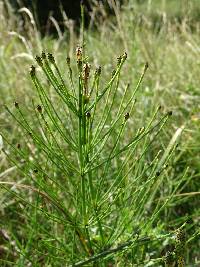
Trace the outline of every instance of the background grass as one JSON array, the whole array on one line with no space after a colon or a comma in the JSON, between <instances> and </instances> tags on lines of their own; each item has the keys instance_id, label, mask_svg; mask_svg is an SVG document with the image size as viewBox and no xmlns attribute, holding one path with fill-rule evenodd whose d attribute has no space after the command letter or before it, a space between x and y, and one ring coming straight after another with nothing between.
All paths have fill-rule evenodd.
<instances>
[{"instance_id":1,"label":"background grass","mask_svg":"<svg viewBox=\"0 0 200 267\"><path fill-rule=\"evenodd\" d=\"M156 108L161 105L163 114L172 109L173 115L167 125L155 139L145 158L138 165L138 173L142 173L145 164L152 161L160 149L164 153L177 130L184 125L184 130L178 145L169 161L169 166L160 178L159 189L155 196L152 188L151 195L156 199L162 200L171 195L174 189L181 183L173 198L165 207L145 234L157 238L155 243L143 245L121 253L117 253L101 266L132 266L137 263L141 266L162 266L161 257L174 246L173 240L164 237L160 242L158 236L172 233L190 218L190 223L187 229L187 238L188 242L185 253L187 266L199 266L199 203L199 128L200 124L199 103L199 26L198 18L200 13L198 1L134 1L130 1L120 9L114 2L110 1L115 13L115 17L109 18L102 8L95 7L94 20L85 34L85 41L87 48L87 54L92 67L102 66L102 77L101 86L105 85L116 65L116 57L127 50L128 58L122 71L118 98L114 101L111 118L115 113L122 93L128 81L133 89L141 73L145 62L149 62L149 67L137 96L138 100L134 113L129 120L127 133L123 142L126 142L137 129L144 126L151 117ZM19 102L32 125L36 125L32 110L32 99L37 103L39 99L29 77L28 70L34 59L35 55L43 50L52 52L55 56L62 73L66 73L66 56L74 57L76 46L80 40L68 25L65 32L56 39L49 37L41 39L34 25L30 23L29 14L25 11L23 15L27 17L28 33L19 32L19 22L12 14L12 19L6 20L7 14L1 1L0 50L1 55L0 59L1 117L1 130L15 147L19 144L24 147L25 139L18 124L14 122L5 110L4 105L8 105L12 111L14 101ZM67 257L77 261L83 259L87 255L71 255L72 248L70 242L73 237L72 233L59 224L47 219L45 215L33 206L27 205L2 187L1 192L1 231L0 242L2 266L10 266L13 261L14 266L57 266L66 265ZM2 152L1 157L1 181L13 182L32 185L27 175L22 175ZM13 186L12 191L37 206L42 205L42 200L31 192ZM144 217L139 217L134 223L134 230L146 218L151 219L151 213L157 205L149 200L143 207L142 213ZM113 238L112 247L126 241L132 230L127 228L124 235L119 238ZM48 173L58 179L60 174L56 167L48 166ZM39 157L39 150L32 153L45 163L45 156ZM57 96L52 92L55 105L59 106ZM6 153L10 156L11 148L5 144ZM11 153L16 155L16 160L21 164L22 160L17 153ZM120 216L128 215L129 210L123 210ZM145 148L141 144L137 156ZM75 71L76 62L72 60L72 67ZM66 260L61 264L62 256ZM110 151L108 146L105 153ZM150 210L147 203L151 203ZM67 199L64 195L63 202ZM95 14L101 14L98 18ZM158 259L157 262L150 259Z\"/></svg>"}]
</instances>

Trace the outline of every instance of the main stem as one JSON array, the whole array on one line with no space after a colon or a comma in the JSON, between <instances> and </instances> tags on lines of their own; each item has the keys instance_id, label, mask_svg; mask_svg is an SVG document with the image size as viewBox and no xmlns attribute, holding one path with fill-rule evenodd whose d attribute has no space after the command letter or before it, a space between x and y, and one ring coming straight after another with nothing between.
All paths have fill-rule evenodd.
<instances>
[{"instance_id":1,"label":"main stem","mask_svg":"<svg viewBox=\"0 0 200 267\"><path fill-rule=\"evenodd\" d=\"M82 83L81 69L81 67L79 70L79 108L78 112L79 116L78 124L78 128L79 152L79 162L80 166L81 182L81 195L82 199L81 212L82 210L84 228L86 236L88 243L88 251L89 255L92 255L92 248L89 230L88 229L88 221L86 203L86 178L85 174L86 154L86 150L85 152L87 142L86 141L86 135L87 129L85 112L84 107L83 85Z\"/></svg>"}]
</instances>

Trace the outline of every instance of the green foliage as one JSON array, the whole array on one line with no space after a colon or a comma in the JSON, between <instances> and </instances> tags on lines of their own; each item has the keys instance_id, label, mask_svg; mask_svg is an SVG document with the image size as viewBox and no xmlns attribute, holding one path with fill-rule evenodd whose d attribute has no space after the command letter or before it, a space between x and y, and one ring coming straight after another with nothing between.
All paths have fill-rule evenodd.
<instances>
[{"instance_id":1,"label":"green foliage","mask_svg":"<svg viewBox=\"0 0 200 267\"><path fill-rule=\"evenodd\" d=\"M4 147L1 155L2 165L1 181L2 215L0 238L0 245L2 249L2 266L82 266L162 266L176 261L194 263L194 257L198 259L197 238L199 233L197 220L199 216L198 199L199 187L197 179L199 174L199 163L196 156L198 125L193 123L198 114L194 105L198 99L198 73L194 60L196 56L189 54L185 57L189 39L191 49L196 53L197 36L186 29L181 23L175 26L164 22L158 33L152 29L151 18L146 14L143 18L145 22L141 24L129 5L122 13L114 4L117 24L105 20L94 33L88 30L87 35L83 35L84 25L82 25L81 47L77 47L75 60L72 52L75 47L66 47L66 35L57 41L48 39L40 40L36 32L27 39L17 34L11 43L6 35L1 48L2 56L0 60L4 75L1 74L1 87L4 92L2 104L7 104L7 112L2 108L2 132ZM36 57L37 66L31 66L29 80L23 72L42 47L54 53L43 53ZM187 237L181 238L179 230L186 226ZM69 40L70 44L78 43L76 37L70 35ZM128 51L113 61L117 56L115 51ZM193 73L185 71L185 60ZM188 141L178 143L182 134ZM173 233L175 229L179 229L175 241ZM148 64L142 65L147 60L151 64L147 72ZM14 106L10 107L10 101L15 101ZM66 48L71 57L66 57ZM99 61L102 67L95 67ZM190 224L183 223L190 218ZM84 51L85 41L88 51ZM196 204L190 201L192 196ZM108 41L106 36L110 36L109 46ZM183 106L183 96L186 101Z\"/></svg>"},{"instance_id":2,"label":"green foliage","mask_svg":"<svg viewBox=\"0 0 200 267\"><path fill-rule=\"evenodd\" d=\"M160 108L159 106L144 127L134 131L131 138L127 140L125 136L130 118L133 116L136 103L135 96L139 88L148 66L146 64L135 88L131 90L131 97L126 97L130 88L129 84L124 88L123 97L119 98L119 91L121 70L127 58L126 53L118 57L116 67L111 76L110 80L100 89L101 70L97 68L92 76L90 66L81 47L78 47L76 52L77 62L77 74L72 73L69 57L67 63L69 74L69 84L66 83L52 54L37 56L36 61L48 81L40 81L35 67L31 66L30 75L39 96L40 104L33 104L31 122L27 118L26 113L19 103L15 102L16 113L8 110L23 131L21 138L24 142L16 147L10 144L17 159L11 157L11 161L20 169L27 182L32 181L30 185L19 185L33 192L33 200L28 203L26 198L22 198L24 202L34 206L39 217L48 216L49 223L61 224L66 229L57 234L55 242L57 249L48 256L50 263L56 256L64 254L62 261L70 264L84 257L99 254L102 264L108 261L103 259L108 254L101 253L105 248L109 248L120 242L125 242L125 246L119 245L111 254L131 247L135 247L141 235L142 240L154 222L158 219L158 215L169 201L154 203L165 168L165 163L172 154L174 142L161 158L159 151L151 161L146 158L152 144L171 116L171 112L159 116ZM41 236L47 230L42 222L42 227L35 222ZM70 236L70 241L61 241L63 249L57 242L65 235ZM52 89L56 92L57 100L53 102L51 98ZM138 253L137 259L126 259L133 263L141 259ZM113 110L113 105L120 99L118 109ZM146 204L151 213L146 215ZM23 162L19 167L18 158ZM152 240L148 237L146 242ZM150 187L154 187L153 192Z\"/></svg>"}]
</instances>

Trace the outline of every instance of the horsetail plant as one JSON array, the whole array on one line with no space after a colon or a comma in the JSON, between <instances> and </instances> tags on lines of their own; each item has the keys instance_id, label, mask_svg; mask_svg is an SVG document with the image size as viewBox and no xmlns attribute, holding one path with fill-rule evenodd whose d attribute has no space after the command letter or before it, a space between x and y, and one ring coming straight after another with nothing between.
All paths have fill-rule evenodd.
<instances>
[{"instance_id":1,"label":"horsetail plant","mask_svg":"<svg viewBox=\"0 0 200 267\"><path fill-rule=\"evenodd\" d=\"M160 151L150 159L149 155L152 144L167 123L171 113L162 114L162 110L159 106L148 120L143 122L143 126L138 129L133 124L134 112L137 108L136 96L148 67L146 63L134 89L129 83L125 86L121 85L123 67L127 58L126 53L117 58L117 64L108 82L104 86L101 77L103 72L99 66L94 72L81 46L76 49L76 71L72 65L71 59L67 56L68 80L58 66L55 57L50 53L42 52L41 56L36 56L37 67L31 65L30 76L39 98L32 101L32 115L30 120L26 114L25 109L20 103L15 102L16 113L7 107L8 111L20 125L23 144L17 145L9 144L17 157L12 157L5 151L10 159L20 170L27 184L19 184L17 188L26 189L31 192L31 197L19 198L36 210L35 220L44 221L37 224L37 234L43 236L36 249L42 253L42 247L54 248L46 257L46 263L51 265L57 259L61 265L81 266L91 262L96 262L96 266L107 266L117 261L118 252L123 254L129 264L136 264L146 258L140 252L140 248L153 241L147 236L148 230L156 220L160 211L166 206L168 202L155 204L159 189L156 185L156 193L150 190L165 173L167 167L165 162L170 159L172 151L169 151L161 165L160 160L162 152ZM54 245L50 246L47 240L53 239ZM43 224L46 219L40 218L48 218L48 223ZM119 95L123 87L122 97ZM14 191L15 197L20 197Z\"/></svg>"}]
</instances>

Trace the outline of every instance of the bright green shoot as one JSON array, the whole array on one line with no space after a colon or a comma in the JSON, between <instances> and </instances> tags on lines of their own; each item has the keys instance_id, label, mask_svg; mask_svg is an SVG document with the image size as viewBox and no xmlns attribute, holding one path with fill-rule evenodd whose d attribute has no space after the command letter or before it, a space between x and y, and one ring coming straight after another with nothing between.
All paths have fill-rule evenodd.
<instances>
[{"instance_id":1,"label":"bright green shoot","mask_svg":"<svg viewBox=\"0 0 200 267\"><path fill-rule=\"evenodd\" d=\"M67 250L63 259L66 264L74 264L74 266L82 266L77 262L86 257L90 260L85 262L96 262L101 267L110 262L110 256L129 247L135 251L135 247L148 243L150 238L143 237L156 219L158 214L168 203L154 202L158 195L159 188L158 184L167 167L166 162L171 156L173 145L162 158L160 151L149 159L152 144L163 130L172 112L162 115L159 106L142 128L132 127L134 111L137 107L136 96L149 65L145 65L135 88L128 84L124 88L123 95L119 98L120 81L123 79L122 70L127 58L126 53L117 58L117 63L109 81L103 85L101 78L102 72L99 66L93 74L82 47L78 47L76 51L77 70L71 66L70 58L65 59L68 70L68 80L59 68L53 55L49 53L42 52L41 56L35 56L39 69L32 65L30 75L39 97L40 104L31 103L33 107L32 122L27 118L26 113L19 103L15 102L16 114L8 109L8 111L20 125L24 142L16 147L11 145L15 154L22 159L20 164L16 158L11 158L23 175L28 184L19 185L19 188L31 191L36 195L37 202L28 200L22 197L23 201L36 208L37 212L47 217L50 222L63 225L71 238L67 246L61 236L67 234L65 230L57 232L55 240L58 254L62 255L63 251ZM111 251L107 249L123 240L124 244ZM39 231L48 236L46 226L39 225ZM152 217L145 212L147 206L151 209L155 209L152 213ZM130 261L136 263L143 258L138 256ZM49 255L49 263L54 258ZM152 186L157 190L152 192ZM41 78L42 73L45 79ZM138 241L139 236L142 241ZM67 258L69 252L71 256Z\"/></svg>"}]
</instances>

